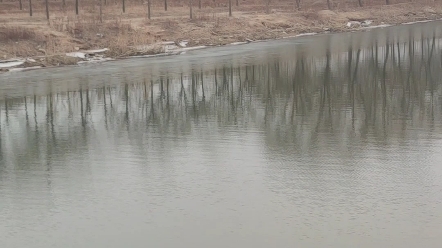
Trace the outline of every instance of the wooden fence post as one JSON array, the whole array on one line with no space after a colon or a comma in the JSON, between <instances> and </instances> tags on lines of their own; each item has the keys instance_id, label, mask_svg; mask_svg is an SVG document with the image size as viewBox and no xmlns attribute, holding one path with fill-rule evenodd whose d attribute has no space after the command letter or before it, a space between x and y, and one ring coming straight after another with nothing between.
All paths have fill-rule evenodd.
<instances>
[{"instance_id":1,"label":"wooden fence post","mask_svg":"<svg viewBox=\"0 0 442 248\"><path fill-rule=\"evenodd\" d=\"M148 18L150 21L151 17L151 0L148 0Z\"/></svg>"},{"instance_id":2,"label":"wooden fence post","mask_svg":"<svg viewBox=\"0 0 442 248\"><path fill-rule=\"evenodd\" d=\"M33 16L32 1L33 0L29 0L29 13L31 17Z\"/></svg>"},{"instance_id":3,"label":"wooden fence post","mask_svg":"<svg viewBox=\"0 0 442 248\"><path fill-rule=\"evenodd\" d=\"M49 7L48 0L45 0L46 11L46 15L48 21L49 19Z\"/></svg>"}]
</instances>

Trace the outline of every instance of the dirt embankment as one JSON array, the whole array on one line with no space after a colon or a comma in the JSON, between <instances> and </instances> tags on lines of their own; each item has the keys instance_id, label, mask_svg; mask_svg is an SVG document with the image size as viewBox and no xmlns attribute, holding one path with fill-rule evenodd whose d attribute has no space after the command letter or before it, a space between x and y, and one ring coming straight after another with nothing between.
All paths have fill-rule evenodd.
<instances>
[{"instance_id":1,"label":"dirt embankment","mask_svg":"<svg viewBox=\"0 0 442 248\"><path fill-rule=\"evenodd\" d=\"M118 58L136 55L154 54L178 51L184 47L224 45L235 42L249 42L257 40L274 39L305 33L340 32L357 29L363 26L372 26L386 24L396 24L415 21L440 19L442 15L442 6L434 3L424 6L420 3L409 3L392 5L355 8L336 8L332 11L317 9L298 10L279 8L271 9L269 14L256 11L236 11L230 18L226 9L209 8L195 11L193 20L188 17L189 11L187 7L173 7L165 14L148 20L144 8L135 8L127 10L125 15L111 9L105 11L100 19L95 8L77 16L67 11L54 12L48 22L43 14L28 18L28 13L9 11L3 11L0 15L0 61L0 70L6 71L5 60L20 58L22 63L16 67L68 65L91 60L101 61L105 58ZM100 51L88 52L81 51L108 48Z\"/></svg>"}]
</instances>

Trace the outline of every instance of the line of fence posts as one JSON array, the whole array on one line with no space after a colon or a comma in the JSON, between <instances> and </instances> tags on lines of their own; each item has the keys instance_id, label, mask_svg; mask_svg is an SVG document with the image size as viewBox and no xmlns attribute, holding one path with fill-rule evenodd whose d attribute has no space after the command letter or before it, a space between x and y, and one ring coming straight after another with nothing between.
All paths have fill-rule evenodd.
<instances>
[{"instance_id":1,"label":"line of fence posts","mask_svg":"<svg viewBox=\"0 0 442 248\"><path fill-rule=\"evenodd\" d=\"M49 21L49 17L50 19L49 10L49 0L45 0L45 6L46 16ZM100 4L99 10L100 14L100 22L103 22L103 5L102 0L98 3ZM271 0L265 0L265 11L268 15L270 12L270 4ZM189 11L190 19L193 19L193 11L192 0L189 0ZM148 9L147 11L148 19L151 19L151 0L148 0ZM228 0L228 6L229 16L232 17L232 0ZM79 0L75 0L75 11L76 15L79 15ZM29 0L29 14L32 18L33 14L32 0ZM122 0L122 10L124 14L126 11L126 0ZM296 6L296 10L301 8L300 4L302 0L295 0ZM167 0L164 0L164 10L168 12L168 4ZM332 9L332 4L330 0L327 0L327 5L328 9ZM23 11L23 4L22 0L19 0L19 9ZM62 0L63 12L66 8L66 0ZM198 8L202 10L202 0L198 0ZM360 7L364 7L363 0L358 0L358 4ZM390 0L385 0L386 5L390 5ZM236 6L239 6L239 0L236 0ZM104 5L107 5L107 0L104 0ZM3 0L0 0L0 3L3 3Z\"/></svg>"}]
</instances>

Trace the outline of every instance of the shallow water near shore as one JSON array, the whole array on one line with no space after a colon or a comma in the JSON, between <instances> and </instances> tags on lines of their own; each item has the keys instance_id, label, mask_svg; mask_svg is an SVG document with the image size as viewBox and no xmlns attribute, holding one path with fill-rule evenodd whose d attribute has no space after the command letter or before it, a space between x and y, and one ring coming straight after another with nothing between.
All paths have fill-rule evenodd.
<instances>
[{"instance_id":1,"label":"shallow water near shore","mask_svg":"<svg viewBox=\"0 0 442 248\"><path fill-rule=\"evenodd\" d=\"M341 34L328 34L188 52L184 55L146 59L132 59L101 64L4 74L0 75L0 247L265 247L438 247L442 241L442 69L442 22L432 22Z\"/></svg>"}]
</instances>

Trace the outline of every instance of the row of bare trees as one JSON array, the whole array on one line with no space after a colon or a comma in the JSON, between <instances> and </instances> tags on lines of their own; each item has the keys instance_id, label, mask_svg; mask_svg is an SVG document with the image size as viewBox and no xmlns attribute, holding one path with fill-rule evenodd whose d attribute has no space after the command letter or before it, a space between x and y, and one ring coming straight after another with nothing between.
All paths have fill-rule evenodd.
<instances>
[{"instance_id":1,"label":"row of bare trees","mask_svg":"<svg viewBox=\"0 0 442 248\"><path fill-rule=\"evenodd\" d=\"M102 18L104 6L108 5L108 0L99 0L99 13L101 18ZM50 7L49 0L44 0L45 11L47 19L51 18L50 17ZM149 19L152 17L152 0L147 0L147 15ZM184 0L188 1L189 11L189 15L192 20L193 16L193 0ZM270 13L271 4L271 0L263 0L265 5L265 12ZM80 0L75 0L75 14L79 16L80 10ZM232 16L233 11L232 8L233 5L232 0L228 0L228 10L229 16ZM32 0L29 0L29 15L33 17L33 5ZM294 6L297 10L301 9L301 0L295 0ZM126 0L121 0L121 7L124 14L126 11ZM163 0L164 11L168 11L169 7L168 0ZM23 11L24 7L23 0L18 0L18 8ZM66 10L67 6L66 0L62 0L61 6L64 11ZM331 10L333 7L331 0L327 0L327 7ZM198 8L203 9L202 0L198 0ZM363 0L358 0L358 5L361 7L365 6ZM236 0L234 5L239 6L239 0ZM387 5L390 5L390 0L385 0ZM0 4L4 1L0 0Z\"/></svg>"}]
</instances>

